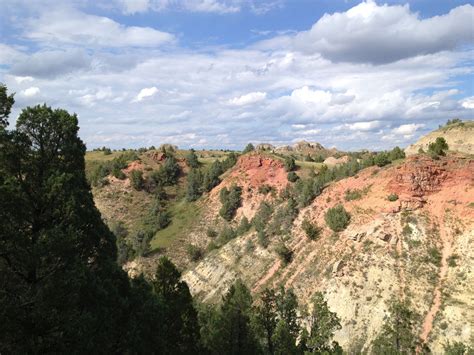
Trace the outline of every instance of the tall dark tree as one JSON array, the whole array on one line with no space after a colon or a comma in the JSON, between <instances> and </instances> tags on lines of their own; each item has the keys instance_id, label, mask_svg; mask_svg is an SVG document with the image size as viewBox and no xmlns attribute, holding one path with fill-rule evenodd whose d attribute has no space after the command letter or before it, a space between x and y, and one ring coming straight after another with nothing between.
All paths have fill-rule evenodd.
<instances>
[{"instance_id":1,"label":"tall dark tree","mask_svg":"<svg viewBox=\"0 0 474 355\"><path fill-rule=\"evenodd\" d=\"M201 195L202 193L202 189L203 177L201 171L198 169L191 169L191 170L188 175L187 181L187 185L186 198L189 201L194 201L198 199Z\"/></svg>"},{"instance_id":2,"label":"tall dark tree","mask_svg":"<svg viewBox=\"0 0 474 355\"><path fill-rule=\"evenodd\" d=\"M7 91L7 87L3 84L0 83L0 128L5 128L8 124L8 118L11 111L11 109L15 101L14 98L14 94L12 94L8 95Z\"/></svg>"},{"instance_id":3,"label":"tall dark tree","mask_svg":"<svg viewBox=\"0 0 474 355\"><path fill-rule=\"evenodd\" d=\"M165 343L165 353L172 354L191 354L199 351L200 343L200 338L197 313L193 305L193 300L186 283L180 280L181 274L167 257L162 257L159 262L153 283L153 290L165 306L163 317L159 320L163 325L163 336Z\"/></svg>"},{"instance_id":4,"label":"tall dark tree","mask_svg":"<svg viewBox=\"0 0 474 355\"><path fill-rule=\"evenodd\" d=\"M194 149L190 149L189 153L187 154L185 158L187 164L190 168L195 169L199 168L199 163L198 158L196 154Z\"/></svg>"},{"instance_id":5,"label":"tall dark tree","mask_svg":"<svg viewBox=\"0 0 474 355\"><path fill-rule=\"evenodd\" d=\"M78 124L77 117L59 109L54 110L44 105L23 110L17 121L16 131L1 131L0 168L0 219L9 223L0 223L0 282L2 293L0 300L0 343L2 352L40 353L45 352L65 352L68 348L84 353L99 348L106 352L116 352L123 348L125 339L119 335L124 332L124 308L117 295L127 292L129 284L126 277L116 264L116 249L114 236L103 222L99 213L95 207L85 175L84 163L85 145L77 136ZM108 283L112 285L107 289L100 286Z\"/></svg>"}]
</instances>

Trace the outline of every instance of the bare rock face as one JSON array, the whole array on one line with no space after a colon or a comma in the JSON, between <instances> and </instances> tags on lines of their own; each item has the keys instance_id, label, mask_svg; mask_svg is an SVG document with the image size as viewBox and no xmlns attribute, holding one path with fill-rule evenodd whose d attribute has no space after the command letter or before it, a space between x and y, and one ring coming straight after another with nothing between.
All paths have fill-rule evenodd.
<instances>
[{"instance_id":1,"label":"bare rock face","mask_svg":"<svg viewBox=\"0 0 474 355\"><path fill-rule=\"evenodd\" d=\"M166 153L165 153L158 151L151 151L153 152L149 152L148 155L150 158L156 162L161 162L165 160L167 156Z\"/></svg>"},{"instance_id":2,"label":"bare rock face","mask_svg":"<svg viewBox=\"0 0 474 355\"><path fill-rule=\"evenodd\" d=\"M258 151L270 151L274 150L275 147L271 144L267 143L260 143L254 148Z\"/></svg>"},{"instance_id":3,"label":"bare rock face","mask_svg":"<svg viewBox=\"0 0 474 355\"><path fill-rule=\"evenodd\" d=\"M302 140L304 141L297 142L297 143L293 145L293 150L300 152L305 152L309 150L319 151L320 150L325 150L325 149L320 143L316 142L309 142Z\"/></svg>"},{"instance_id":4,"label":"bare rock face","mask_svg":"<svg viewBox=\"0 0 474 355\"><path fill-rule=\"evenodd\" d=\"M326 159L325 159L323 163L328 166L331 167L344 164L348 162L350 158L348 157L350 156L344 156L340 158L338 158L330 157Z\"/></svg>"}]
</instances>

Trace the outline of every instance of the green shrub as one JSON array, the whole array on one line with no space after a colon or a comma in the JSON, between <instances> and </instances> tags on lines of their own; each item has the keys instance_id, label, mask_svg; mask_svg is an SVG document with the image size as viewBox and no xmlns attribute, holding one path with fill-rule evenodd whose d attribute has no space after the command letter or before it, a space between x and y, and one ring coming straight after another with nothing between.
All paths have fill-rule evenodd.
<instances>
[{"instance_id":1,"label":"green shrub","mask_svg":"<svg viewBox=\"0 0 474 355\"><path fill-rule=\"evenodd\" d=\"M247 145L242 152L242 154L245 154L255 150L255 149L252 143L248 143Z\"/></svg>"},{"instance_id":2,"label":"green shrub","mask_svg":"<svg viewBox=\"0 0 474 355\"><path fill-rule=\"evenodd\" d=\"M186 155L185 159L187 164L190 168L195 169L199 168L199 163L197 155L196 156L195 151L194 149L190 149L189 153Z\"/></svg>"},{"instance_id":3,"label":"green shrub","mask_svg":"<svg viewBox=\"0 0 474 355\"><path fill-rule=\"evenodd\" d=\"M299 177L294 171L290 171L287 175L287 177L288 181L292 182L296 182L299 178Z\"/></svg>"},{"instance_id":4,"label":"green shrub","mask_svg":"<svg viewBox=\"0 0 474 355\"><path fill-rule=\"evenodd\" d=\"M225 220L230 221L234 218L236 210L240 207L241 203L241 194L242 188L236 185L232 185L229 190L224 187L220 192L220 196L219 196L222 206L219 212L220 216L224 218Z\"/></svg>"},{"instance_id":5,"label":"green shrub","mask_svg":"<svg viewBox=\"0 0 474 355\"><path fill-rule=\"evenodd\" d=\"M207 237L213 239L217 237L218 235L217 231L214 229L210 227L209 227L206 232Z\"/></svg>"},{"instance_id":6,"label":"green shrub","mask_svg":"<svg viewBox=\"0 0 474 355\"><path fill-rule=\"evenodd\" d=\"M377 166L382 167L389 164L390 162L390 160L388 154L385 152L381 152L377 154L374 159L374 162Z\"/></svg>"},{"instance_id":7,"label":"green shrub","mask_svg":"<svg viewBox=\"0 0 474 355\"><path fill-rule=\"evenodd\" d=\"M446 151L450 148L449 147L446 141L443 137L437 137L435 141L435 142L430 143L428 147L428 152L433 158L437 158L439 156L444 156Z\"/></svg>"},{"instance_id":8,"label":"green shrub","mask_svg":"<svg viewBox=\"0 0 474 355\"><path fill-rule=\"evenodd\" d=\"M116 167L114 167L112 171L112 175L117 178L121 180L127 179L125 174L120 168Z\"/></svg>"},{"instance_id":9,"label":"green shrub","mask_svg":"<svg viewBox=\"0 0 474 355\"><path fill-rule=\"evenodd\" d=\"M342 205L338 205L328 209L325 215L325 220L328 226L335 232L339 232L345 229L349 225L350 221L350 214L346 211Z\"/></svg>"},{"instance_id":10,"label":"green shrub","mask_svg":"<svg viewBox=\"0 0 474 355\"><path fill-rule=\"evenodd\" d=\"M132 170L130 173L130 178L131 186L136 190L142 190L144 186L143 172L139 170Z\"/></svg>"},{"instance_id":11,"label":"green shrub","mask_svg":"<svg viewBox=\"0 0 474 355\"><path fill-rule=\"evenodd\" d=\"M249 231L251 227L251 225L247 218L248 217L243 216L237 229L237 233L238 235L242 235Z\"/></svg>"},{"instance_id":12,"label":"green shrub","mask_svg":"<svg viewBox=\"0 0 474 355\"><path fill-rule=\"evenodd\" d=\"M348 201L357 200L362 198L362 191L358 189L350 190L352 189L348 189L345 191L345 195L344 197L346 201Z\"/></svg>"},{"instance_id":13,"label":"green shrub","mask_svg":"<svg viewBox=\"0 0 474 355\"><path fill-rule=\"evenodd\" d=\"M440 252L436 247L432 247L428 249L428 256L426 260L427 261L438 267L441 265L441 261L442 257Z\"/></svg>"},{"instance_id":14,"label":"green shrub","mask_svg":"<svg viewBox=\"0 0 474 355\"><path fill-rule=\"evenodd\" d=\"M286 159L285 157L284 166L286 171L288 172L293 171L296 167L296 163L294 158L292 157L287 157Z\"/></svg>"},{"instance_id":15,"label":"green shrub","mask_svg":"<svg viewBox=\"0 0 474 355\"><path fill-rule=\"evenodd\" d=\"M321 229L316 225L311 223L309 220L305 219L304 219L302 223L302 228L306 235L310 240L316 240L319 236L321 232Z\"/></svg>"},{"instance_id":16,"label":"green shrub","mask_svg":"<svg viewBox=\"0 0 474 355\"><path fill-rule=\"evenodd\" d=\"M292 260L293 255L293 251L288 248L283 242L280 242L275 248L275 250L278 255L284 264L287 264L291 262Z\"/></svg>"},{"instance_id":17,"label":"green shrub","mask_svg":"<svg viewBox=\"0 0 474 355\"><path fill-rule=\"evenodd\" d=\"M264 248L267 248L269 244L269 240L267 235L265 232L265 230L259 230L257 233L258 244Z\"/></svg>"},{"instance_id":18,"label":"green shrub","mask_svg":"<svg viewBox=\"0 0 474 355\"><path fill-rule=\"evenodd\" d=\"M258 191L260 194L264 194L265 195L275 190L274 187L271 186L267 184L264 184L259 186Z\"/></svg>"},{"instance_id":19,"label":"green shrub","mask_svg":"<svg viewBox=\"0 0 474 355\"><path fill-rule=\"evenodd\" d=\"M387 199L392 202L397 201L398 199L398 195L394 193L393 193L389 195L388 195Z\"/></svg>"},{"instance_id":20,"label":"green shrub","mask_svg":"<svg viewBox=\"0 0 474 355\"><path fill-rule=\"evenodd\" d=\"M186 250L189 257L191 261L195 262L199 260L203 257L203 253L202 249L192 244L188 244Z\"/></svg>"}]
</instances>

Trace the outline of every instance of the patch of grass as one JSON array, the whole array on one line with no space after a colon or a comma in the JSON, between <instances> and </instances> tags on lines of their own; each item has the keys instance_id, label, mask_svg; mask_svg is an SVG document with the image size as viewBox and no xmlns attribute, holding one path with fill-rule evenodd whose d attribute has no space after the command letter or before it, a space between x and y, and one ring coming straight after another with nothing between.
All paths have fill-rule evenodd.
<instances>
[{"instance_id":1,"label":"patch of grass","mask_svg":"<svg viewBox=\"0 0 474 355\"><path fill-rule=\"evenodd\" d=\"M473 208L474 208L474 202L472 202L468 204L468 207Z\"/></svg>"},{"instance_id":2,"label":"patch of grass","mask_svg":"<svg viewBox=\"0 0 474 355\"><path fill-rule=\"evenodd\" d=\"M172 221L168 227L157 232L152 240L150 244L152 249L165 248L170 246L176 238L184 233L189 232L194 223L198 221L202 212L202 208L197 202L188 202L183 199L169 206L169 211L172 217Z\"/></svg>"},{"instance_id":3,"label":"patch of grass","mask_svg":"<svg viewBox=\"0 0 474 355\"><path fill-rule=\"evenodd\" d=\"M459 259L459 255L455 254L452 254L447 260L449 266L452 267L456 267L457 265L456 260Z\"/></svg>"}]
</instances>

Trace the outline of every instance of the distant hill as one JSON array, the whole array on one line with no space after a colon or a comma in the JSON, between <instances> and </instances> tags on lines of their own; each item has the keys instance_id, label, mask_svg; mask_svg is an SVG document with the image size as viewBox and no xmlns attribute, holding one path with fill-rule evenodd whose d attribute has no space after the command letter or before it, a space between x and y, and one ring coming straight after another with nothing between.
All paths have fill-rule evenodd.
<instances>
[{"instance_id":1,"label":"distant hill","mask_svg":"<svg viewBox=\"0 0 474 355\"><path fill-rule=\"evenodd\" d=\"M421 147L426 152L430 143L435 141L437 137L444 137L448 144L451 151L456 151L469 154L474 154L474 121L467 121L463 122L457 123L444 126L420 138L416 143L411 145L404 150L407 155L413 155L418 153Z\"/></svg>"}]
</instances>

